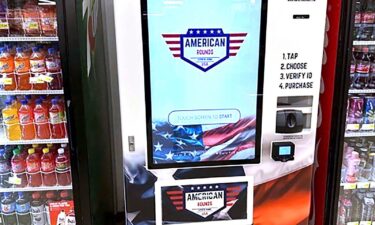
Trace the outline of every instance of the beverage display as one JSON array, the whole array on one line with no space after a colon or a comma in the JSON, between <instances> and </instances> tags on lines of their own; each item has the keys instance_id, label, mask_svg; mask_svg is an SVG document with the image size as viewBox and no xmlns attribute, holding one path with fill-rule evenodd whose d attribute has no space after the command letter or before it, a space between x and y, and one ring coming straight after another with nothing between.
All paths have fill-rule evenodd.
<instances>
[{"instance_id":1,"label":"beverage display","mask_svg":"<svg viewBox=\"0 0 375 225\"><path fill-rule=\"evenodd\" d=\"M0 225L36 225L75 224L74 201L73 203L70 151L68 144L67 120L65 110L64 89L60 50L57 26L58 26L56 5L42 4L37 0L0 0L0 144Z\"/></svg>"}]
</instances>

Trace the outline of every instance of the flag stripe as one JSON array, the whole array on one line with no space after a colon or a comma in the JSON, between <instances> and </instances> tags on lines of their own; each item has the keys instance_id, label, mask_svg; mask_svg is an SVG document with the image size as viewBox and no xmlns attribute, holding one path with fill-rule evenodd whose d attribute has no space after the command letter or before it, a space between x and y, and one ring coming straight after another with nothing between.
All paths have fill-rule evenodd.
<instances>
[{"instance_id":1,"label":"flag stripe","mask_svg":"<svg viewBox=\"0 0 375 225\"><path fill-rule=\"evenodd\" d=\"M180 41L166 41L167 44L180 44Z\"/></svg>"},{"instance_id":2,"label":"flag stripe","mask_svg":"<svg viewBox=\"0 0 375 225\"><path fill-rule=\"evenodd\" d=\"M245 41L243 40L230 40L230 43L242 43Z\"/></svg>"},{"instance_id":3,"label":"flag stripe","mask_svg":"<svg viewBox=\"0 0 375 225\"><path fill-rule=\"evenodd\" d=\"M229 37L246 37L247 35L247 33L233 33L229 35L231 36Z\"/></svg>"},{"instance_id":4,"label":"flag stripe","mask_svg":"<svg viewBox=\"0 0 375 225\"><path fill-rule=\"evenodd\" d=\"M170 50L175 51L180 51L181 49L177 47L170 47Z\"/></svg>"},{"instance_id":5,"label":"flag stripe","mask_svg":"<svg viewBox=\"0 0 375 225\"><path fill-rule=\"evenodd\" d=\"M161 35L165 38L178 38L182 35L178 34L163 34Z\"/></svg>"}]
</instances>

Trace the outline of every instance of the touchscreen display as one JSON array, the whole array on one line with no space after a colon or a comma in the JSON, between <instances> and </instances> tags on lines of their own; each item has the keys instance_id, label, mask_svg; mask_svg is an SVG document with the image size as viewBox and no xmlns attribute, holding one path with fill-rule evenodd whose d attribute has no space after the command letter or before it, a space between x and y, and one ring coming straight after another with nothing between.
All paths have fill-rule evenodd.
<instances>
[{"instance_id":1,"label":"touchscreen display","mask_svg":"<svg viewBox=\"0 0 375 225\"><path fill-rule=\"evenodd\" d=\"M144 49L145 53L145 75L148 130L148 166L152 168L161 168L250 163L260 163L260 124L261 92L263 79L262 56L263 48L262 25L263 7L261 0L176 0L172 1L156 0L142 0Z\"/></svg>"}]
</instances>

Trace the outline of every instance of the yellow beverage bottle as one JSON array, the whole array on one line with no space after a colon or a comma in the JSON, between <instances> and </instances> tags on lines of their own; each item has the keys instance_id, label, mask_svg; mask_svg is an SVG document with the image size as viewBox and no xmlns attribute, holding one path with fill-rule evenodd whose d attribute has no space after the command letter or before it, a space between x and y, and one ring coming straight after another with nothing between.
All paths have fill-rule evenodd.
<instances>
[{"instance_id":1,"label":"yellow beverage bottle","mask_svg":"<svg viewBox=\"0 0 375 225\"><path fill-rule=\"evenodd\" d=\"M14 140L20 140L21 138L21 129L19 121L18 112L17 108L12 105L12 99L11 101L10 99L5 101L6 106L2 111L3 120L5 125L6 130L6 134L9 140L13 141Z\"/></svg>"}]
</instances>

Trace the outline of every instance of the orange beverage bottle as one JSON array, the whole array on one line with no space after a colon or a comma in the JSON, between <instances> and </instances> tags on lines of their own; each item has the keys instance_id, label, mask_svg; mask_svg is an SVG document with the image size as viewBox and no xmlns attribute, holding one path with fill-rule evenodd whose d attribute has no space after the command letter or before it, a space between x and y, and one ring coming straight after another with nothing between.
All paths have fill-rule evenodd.
<instances>
[{"instance_id":1,"label":"orange beverage bottle","mask_svg":"<svg viewBox=\"0 0 375 225\"><path fill-rule=\"evenodd\" d=\"M18 90L31 90L32 86L30 82L30 75L31 77L30 70L30 59L28 55L23 52L23 48L18 47L17 49L16 47L16 55L14 59L15 66L15 70L17 75L17 78Z\"/></svg>"},{"instance_id":2,"label":"orange beverage bottle","mask_svg":"<svg viewBox=\"0 0 375 225\"><path fill-rule=\"evenodd\" d=\"M41 5L40 7L39 5L39 11L41 22L41 26L42 32L44 36L57 36L57 21L56 10L56 6Z\"/></svg>"},{"instance_id":3,"label":"orange beverage bottle","mask_svg":"<svg viewBox=\"0 0 375 225\"><path fill-rule=\"evenodd\" d=\"M32 110L33 109L35 108L35 99L33 97L35 96L30 95L26 95L24 96L27 101L28 101L28 104Z\"/></svg>"},{"instance_id":4,"label":"orange beverage bottle","mask_svg":"<svg viewBox=\"0 0 375 225\"><path fill-rule=\"evenodd\" d=\"M60 106L58 100L59 99L53 99L51 100L52 104L51 109L50 107L49 112L51 127L52 138L56 139L60 139L65 137L66 136L65 132L64 119L64 114L63 110Z\"/></svg>"},{"instance_id":5,"label":"orange beverage bottle","mask_svg":"<svg viewBox=\"0 0 375 225\"><path fill-rule=\"evenodd\" d=\"M55 170L56 168L55 159L54 155L51 152L50 153L48 148L44 148L43 151L43 155L41 159L41 168L42 172L43 182L45 186L53 186L57 185L57 179Z\"/></svg>"},{"instance_id":6,"label":"orange beverage bottle","mask_svg":"<svg viewBox=\"0 0 375 225\"><path fill-rule=\"evenodd\" d=\"M33 113L31 108L28 104L27 100L25 99L21 101L21 103L22 105L18 112L19 117L20 121L22 137L23 140L30 140L35 139L35 128L33 118Z\"/></svg>"},{"instance_id":7,"label":"orange beverage bottle","mask_svg":"<svg viewBox=\"0 0 375 225\"><path fill-rule=\"evenodd\" d=\"M7 137L10 140L20 140L21 138L21 131L17 110L12 104L12 101L8 98L5 102L6 106L2 111L3 120L5 125Z\"/></svg>"},{"instance_id":8,"label":"orange beverage bottle","mask_svg":"<svg viewBox=\"0 0 375 225\"><path fill-rule=\"evenodd\" d=\"M32 149L28 149L28 151L29 155L27 156L26 161L28 177L28 182L29 186L34 187L39 187L42 185L41 166L41 156L35 152L35 149L31 148Z\"/></svg>"},{"instance_id":9,"label":"orange beverage bottle","mask_svg":"<svg viewBox=\"0 0 375 225\"><path fill-rule=\"evenodd\" d=\"M51 135L50 134L50 127L48 119L48 109L43 106L42 103L41 99L37 99L35 103L36 105L34 109L34 117L36 129L36 134L37 138L42 139L49 139Z\"/></svg>"},{"instance_id":10,"label":"orange beverage bottle","mask_svg":"<svg viewBox=\"0 0 375 225\"><path fill-rule=\"evenodd\" d=\"M4 90L15 90L17 86L14 72L15 68L14 61L14 57L12 57L7 48L1 48L0 51L0 73L3 73L3 80Z\"/></svg>"},{"instance_id":11,"label":"orange beverage bottle","mask_svg":"<svg viewBox=\"0 0 375 225\"><path fill-rule=\"evenodd\" d=\"M25 33L26 36L40 36L41 32L40 21L40 17L39 13L37 0L27 0L23 8L23 20L24 18L23 26Z\"/></svg>"},{"instance_id":12,"label":"orange beverage bottle","mask_svg":"<svg viewBox=\"0 0 375 225\"><path fill-rule=\"evenodd\" d=\"M12 104L17 110L18 111L20 109L21 105L16 96L9 96L9 100L10 98L12 102Z\"/></svg>"},{"instance_id":13,"label":"orange beverage bottle","mask_svg":"<svg viewBox=\"0 0 375 225\"><path fill-rule=\"evenodd\" d=\"M46 71L45 56L40 52L38 47L33 47L32 50L33 51L30 57L30 61L31 71L33 74L33 85L32 85L34 90L46 90L47 88L47 84L45 81L36 79L41 76L39 75L44 75Z\"/></svg>"}]
</instances>

